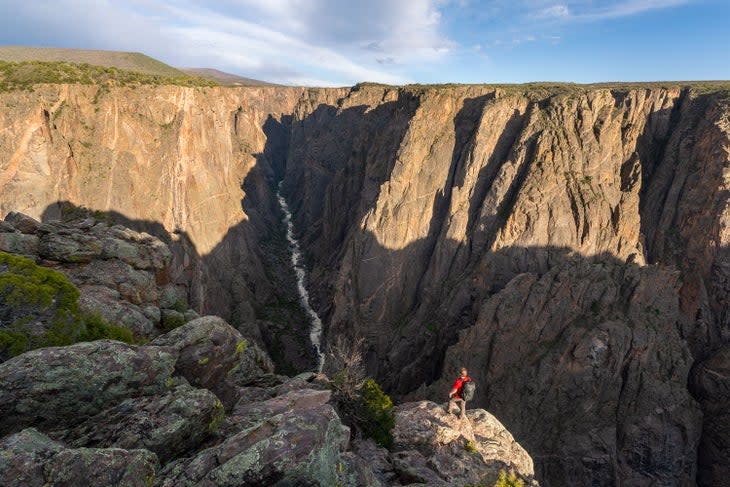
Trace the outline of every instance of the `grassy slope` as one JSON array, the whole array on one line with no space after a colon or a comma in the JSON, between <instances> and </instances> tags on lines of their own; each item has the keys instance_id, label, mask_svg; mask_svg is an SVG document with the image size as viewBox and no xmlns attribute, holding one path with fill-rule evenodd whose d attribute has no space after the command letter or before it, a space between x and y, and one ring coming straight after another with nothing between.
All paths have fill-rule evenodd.
<instances>
[{"instance_id":1,"label":"grassy slope","mask_svg":"<svg viewBox=\"0 0 730 487\"><path fill-rule=\"evenodd\" d=\"M216 86L214 82L201 78L193 77L183 74L176 76L165 76L148 74L124 70L114 67L106 67L87 64L77 64L65 62L26 61L18 62L0 61L0 92L8 92L22 90L32 90L35 85L60 83L112 86L164 85L195 86Z\"/></svg>"},{"instance_id":2,"label":"grassy slope","mask_svg":"<svg viewBox=\"0 0 730 487\"><path fill-rule=\"evenodd\" d=\"M148 56L140 53L111 51L53 48L42 48L19 46L0 46L0 60L12 62L31 61L82 63L107 67L115 67L119 69L153 75L173 77L186 75L183 72Z\"/></svg>"}]
</instances>

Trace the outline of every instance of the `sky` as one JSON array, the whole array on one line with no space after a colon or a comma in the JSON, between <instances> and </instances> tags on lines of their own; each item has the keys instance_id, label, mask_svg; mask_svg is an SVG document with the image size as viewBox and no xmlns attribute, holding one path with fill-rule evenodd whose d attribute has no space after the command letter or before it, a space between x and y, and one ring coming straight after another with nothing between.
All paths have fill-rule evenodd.
<instances>
[{"instance_id":1,"label":"sky","mask_svg":"<svg viewBox=\"0 0 730 487\"><path fill-rule=\"evenodd\" d=\"M535 81L595 82L730 79L730 0L256 0L30 0L0 0L0 44L133 51L142 52L177 67L208 67L267 81L291 85L344 86L366 81L394 84L419 83L519 83Z\"/></svg>"}]
</instances>

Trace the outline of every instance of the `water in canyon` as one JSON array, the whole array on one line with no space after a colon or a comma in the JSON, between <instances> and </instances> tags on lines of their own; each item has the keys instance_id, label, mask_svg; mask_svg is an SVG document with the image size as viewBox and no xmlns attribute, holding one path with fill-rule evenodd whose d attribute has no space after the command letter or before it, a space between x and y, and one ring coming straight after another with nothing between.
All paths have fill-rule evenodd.
<instances>
[{"instance_id":1,"label":"water in canyon","mask_svg":"<svg viewBox=\"0 0 730 487\"><path fill-rule=\"evenodd\" d=\"M284 221L287 227L286 236L289 243L289 248L291 255L291 263L296 275L297 287L300 298L300 302L309 317L311 322L310 335L310 339L316 350L318 360L317 371L321 372L324 365L324 354L321 348L322 322L315 310L310 306L309 295L305 284L306 278L306 270L303 263L299 243L295 237L292 216L285 198L281 191L282 184L280 181L277 193L277 198L280 206L284 214Z\"/></svg>"}]
</instances>

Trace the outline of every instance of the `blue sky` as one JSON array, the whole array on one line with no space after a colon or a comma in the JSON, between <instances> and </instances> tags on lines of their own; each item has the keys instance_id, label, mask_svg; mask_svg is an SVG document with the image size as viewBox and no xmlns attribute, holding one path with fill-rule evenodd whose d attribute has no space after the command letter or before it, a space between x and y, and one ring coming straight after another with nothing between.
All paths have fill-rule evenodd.
<instances>
[{"instance_id":1,"label":"blue sky","mask_svg":"<svg viewBox=\"0 0 730 487\"><path fill-rule=\"evenodd\" d=\"M350 85L360 81L376 81L397 84L417 82L492 83L542 81L572 81L577 82L730 79L730 0L370 0L366 2L335 0L131 0L36 0L30 1L0 0L0 44L140 51L178 67L212 67L246 76L287 84L320 85Z\"/></svg>"}]
</instances>

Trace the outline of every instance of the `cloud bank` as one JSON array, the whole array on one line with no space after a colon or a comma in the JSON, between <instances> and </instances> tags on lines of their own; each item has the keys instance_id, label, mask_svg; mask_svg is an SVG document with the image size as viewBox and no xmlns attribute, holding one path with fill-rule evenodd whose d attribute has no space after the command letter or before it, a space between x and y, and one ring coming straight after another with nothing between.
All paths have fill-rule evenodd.
<instances>
[{"instance_id":1,"label":"cloud bank","mask_svg":"<svg viewBox=\"0 0 730 487\"><path fill-rule=\"evenodd\" d=\"M413 73L421 73L427 68L434 72L487 46L491 49L543 41L558 42L562 30L577 22L600 22L682 5L693 0L489 0L380 0L358 1L330 0L220 0L216 2L197 0L37 0L30 2L0 0L0 6L6 14L0 20L0 38L3 43L63 47L140 51L179 67L212 67L278 83L304 85L349 85L363 80L399 84L416 81Z\"/></svg>"}]
</instances>

